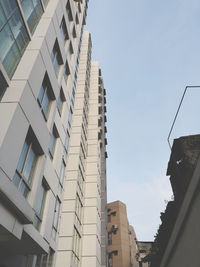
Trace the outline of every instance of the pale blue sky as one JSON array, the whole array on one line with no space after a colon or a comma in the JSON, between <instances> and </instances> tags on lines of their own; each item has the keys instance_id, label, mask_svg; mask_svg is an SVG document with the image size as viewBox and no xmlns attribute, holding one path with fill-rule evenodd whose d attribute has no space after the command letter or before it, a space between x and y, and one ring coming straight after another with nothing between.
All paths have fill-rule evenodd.
<instances>
[{"instance_id":1,"label":"pale blue sky","mask_svg":"<svg viewBox=\"0 0 200 267\"><path fill-rule=\"evenodd\" d=\"M105 87L107 91L107 98L108 158L107 170L108 188L108 200L113 201L119 199L127 204L129 221L135 228L138 239L143 240L152 240L160 223L159 217L161 212L165 207L164 200L170 199L171 193L168 179L165 175L170 152L167 142L167 137L177 108L184 89L186 85L200 85L200 21L199 16L200 0L90 0L89 5L86 29L91 30L93 45L93 60L98 60L101 66ZM199 103L200 93L197 89L187 93L172 136L178 137L181 135L199 133L200 120L196 113L200 111Z\"/></svg>"}]
</instances>

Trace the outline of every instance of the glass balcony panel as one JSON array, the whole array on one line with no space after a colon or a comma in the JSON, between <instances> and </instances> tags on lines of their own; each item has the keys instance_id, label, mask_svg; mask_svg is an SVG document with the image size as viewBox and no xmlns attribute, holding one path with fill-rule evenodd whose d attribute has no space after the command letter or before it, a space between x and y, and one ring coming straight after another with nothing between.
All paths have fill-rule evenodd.
<instances>
[{"instance_id":1,"label":"glass balcony panel","mask_svg":"<svg viewBox=\"0 0 200 267\"><path fill-rule=\"evenodd\" d=\"M4 11L7 18L9 18L17 6L16 1L17 0L8 0L10 1L6 0L0 0L1 6L2 6Z\"/></svg>"},{"instance_id":2,"label":"glass balcony panel","mask_svg":"<svg viewBox=\"0 0 200 267\"><path fill-rule=\"evenodd\" d=\"M24 15L28 23L28 20L31 16L33 12L34 8L33 4L31 0L23 0L23 1L21 0L22 10L23 8Z\"/></svg>"},{"instance_id":3,"label":"glass balcony panel","mask_svg":"<svg viewBox=\"0 0 200 267\"><path fill-rule=\"evenodd\" d=\"M20 51L22 55L29 41L29 38L23 23L22 19L18 10L17 10L9 21L9 25L12 31L14 37L18 45Z\"/></svg>"},{"instance_id":4,"label":"glass balcony panel","mask_svg":"<svg viewBox=\"0 0 200 267\"><path fill-rule=\"evenodd\" d=\"M39 19L40 19L43 13L42 5L41 4L40 0L33 0L33 4L37 15Z\"/></svg>"},{"instance_id":5,"label":"glass balcony panel","mask_svg":"<svg viewBox=\"0 0 200 267\"><path fill-rule=\"evenodd\" d=\"M1 7L0 5L0 30L5 23L6 23L6 19L2 8Z\"/></svg>"},{"instance_id":6,"label":"glass balcony panel","mask_svg":"<svg viewBox=\"0 0 200 267\"><path fill-rule=\"evenodd\" d=\"M7 72L9 77L13 77L12 76L21 57L21 56L17 47L11 31L8 25L5 25L1 32L0 33L0 41L1 39L0 46L0 59L4 67Z\"/></svg>"},{"instance_id":7,"label":"glass balcony panel","mask_svg":"<svg viewBox=\"0 0 200 267\"><path fill-rule=\"evenodd\" d=\"M33 34L35 30L37 25L39 22L41 16L43 12L41 4L39 0L24 0L20 3L22 4L22 8L30 30L32 34Z\"/></svg>"}]
</instances>

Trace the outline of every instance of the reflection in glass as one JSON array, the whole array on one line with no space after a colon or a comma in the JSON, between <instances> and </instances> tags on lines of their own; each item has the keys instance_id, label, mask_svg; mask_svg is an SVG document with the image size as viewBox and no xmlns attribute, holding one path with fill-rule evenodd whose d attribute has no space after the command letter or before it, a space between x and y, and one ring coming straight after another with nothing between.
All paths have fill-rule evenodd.
<instances>
[{"instance_id":1,"label":"reflection in glass","mask_svg":"<svg viewBox=\"0 0 200 267\"><path fill-rule=\"evenodd\" d=\"M0 41L1 39L0 46L0 59L7 73L9 78L13 78L12 77L20 60L29 41L29 38L27 33L22 19L17 5L16 4L16 0L8 1L4 1L0 0Z\"/></svg>"},{"instance_id":2,"label":"reflection in glass","mask_svg":"<svg viewBox=\"0 0 200 267\"><path fill-rule=\"evenodd\" d=\"M24 15L28 24L30 30L32 34L33 34L35 30L37 25L38 25L40 19L43 12L41 4L39 0L21 0L22 10L23 8Z\"/></svg>"}]
</instances>

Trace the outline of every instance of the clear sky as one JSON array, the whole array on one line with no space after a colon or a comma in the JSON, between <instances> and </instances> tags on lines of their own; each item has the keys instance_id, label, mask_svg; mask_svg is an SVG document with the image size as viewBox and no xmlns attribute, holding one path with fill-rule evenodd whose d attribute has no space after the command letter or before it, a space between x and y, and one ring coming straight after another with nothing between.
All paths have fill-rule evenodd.
<instances>
[{"instance_id":1,"label":"clear sky","mask_svg":"<svg viewBox=\"0 0 200 267\"><path fill-rule=\"evenodd\" d=\"M121 200L127 205L129 222L134 226L138 240L153 240L160 222L160 212L164 210L166 205L166 200L170 200L172 194L166 172L170 152L167 142L167 137L184 89L186 85L200 85L200 19L199 15L200 5L200 0L90 0L89 5L86 29L90 30L93 43L93 60L98 60L102 69L102 73L107 94L108 161L107 166L108 192L108 201ZM187 93L172 135L172 140L182 135L199 133L200 123L200 109L199 105L200 95L200 89L193 89Z\"/></svg>"}]
</instances>

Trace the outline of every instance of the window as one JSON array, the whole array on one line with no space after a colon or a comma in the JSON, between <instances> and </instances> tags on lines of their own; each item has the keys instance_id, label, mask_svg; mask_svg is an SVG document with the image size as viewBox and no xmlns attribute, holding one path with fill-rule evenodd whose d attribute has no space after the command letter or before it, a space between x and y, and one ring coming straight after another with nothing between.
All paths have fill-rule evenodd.
<instances>
[{"instance_id":1,"label":"window","mask_svg":"<svg viewBox=\"0 0 200 267\"><path fill-rule=\"evenodd\" d=\"M74 53L73 48L71 42L69 43L68 52L70 59L73 54Z\"/></svg>"},{"instance_id":2,"label":"window","mask_svg":"<svg viewBox=\"0 0 200 267\"><path fill-rule=\"evenodd\" d=\"M17 188L18 188L22 195L26 198L28 194L31 189L31 185L34 172L36 165L37 157L38 159L37 145L34 139L33 134L30 129L28 133L24 144L22 150L18 163L16 171L13 180L13 182Z\"/></svg>"},{"instance_id":3,"label":"window","mask_svg":"<svg viewBox=\"0 0 200 267\"><path fill-rule=\"evenodd\" d=\"M49 79L47 74L45 74L45 76L39 93L38 98L38 103L41 109L43 115L45 119L46 120L47 120L49 111L50 109L50 105L52 100L55 99L54 94L53 96L52 90Z\"/></svg>"},{"instance_id":4,"label":"window","mask_svg":"<svg viewBox=\"0 0 200 267\"><path fill-rule=\"evenodd\" d=\"M1 62L5 69L9 78L11 79L24 52L30 40L20 13L16 0L11 1L0 1L0 41L1 39L0 46L0 58Z\"/></svg>"},{"instance_id":5,"label":"window","mask_svg":"<svg viewBox=\"0 0 200 267\"><path fill-rule=\"evenodd\" d=\"M25 18L27 22L31 33L33 34L36 28L43 13L42 5L41 4L40 0L19 0L21 1L21 5L24 13Z\"/></svg>"},{"instance_id":6,"label":"window","mask_svg":"<svg viewBox=\"0 0 200 267\"><path fill-rule=\"evenodd\" d=\"M81 6L79 1L78 6L79 13L81 13Z\"/></svg>"},{"instance_id":7,"label":"window","mask_svg":"<svg viewBox=\"0 0 200 267\"><path fill-rule=\"evenodd\" d=\"M0 72L0 86L1 84L0 89L0 102L2 98L6 90L6 89L8 86L1 71Z\"/></svg>"},{"instance_id":8,"label":"window","mask_svg":"<svg viewBox=\"0 0 200 267\"><path fill-rule=\"evenodd\" d=\"M65 171L65 162L62 160L60 172L59 181L59 189L61 190L63 186L64 177Z\"/></svg>"},{"instance_id":9,"label":"window","mask_svg":"<svg viewBox=\"0 0 200 267\"><path fill-rule=\"evenodd\" d=\"M77 264L77 266L79 262L80 250L80 242L81 238L76 228L74 228L73 244L73 251L72 258L73 262Z\"/></svg>"},{"instance_id":10,"label":"window","mask_svg":"<svg viewBox=\"0 0 200 267\"><path fill-rule=\"evenodd\" d=\"M63 17L61 22L60 29L61 35L64 41L65 42L70 39L69 38L69 37L65 21L64 17Z\"/></svg>"},{"instance_id":11,"label":"window","mask_svg":"<svg viewBox=\"0 0 200 267\"><path fill-rule=\"evenodd\" d=\"M72 93L71 101L72 107L74 107L75 97L75 90L73 88Z\"/></svg>"},{"instance_id":12,"label":"window","mask_svg":"<svg viewBox=\"0 0 200 267\"><path fill-rule=\"evenodd\" d=\"M54 124L52 133L50 142L49 151L50 158L53 159L54 153L55 152L56 140L59 136L58 132L55 126L55 124Z\"/></svg>"},{"instance_id":13,"label":"window","mask_svg":"<svg viewBox=\"0 0 200 267\"><path fill-rule=\"evenodd\" d=\"M76 19L75 17L76 21L77 26L79 23L78 14L76 14Z\"/></svg>"},{"instance_id":14,"label":"window","mask_svg":"<svg viewBox=\"0 0 200 267\"><path fill-rule=\"evenodd\" d=\"M48 254L38 255L37 254L37 259L35 267L51 267L53 266L54 256L54 251L50 248L49 252Z\"/></svg>"},{"instance_id":15,"label":"window","mask_svg":"<svg viewBox=\"0 0 200 267\"><path fill-rule=\"evenodd\" d=\"M113 267L112 253L113 252L109 253L108 254L108 265L109 267Z\"/></svg>"},{"instance_id":16,"label":"window","mask_svg":"<svg viewBox=\"0 0 200 267\"><path fill-rule=\"evenodd\" d=\"M45 201L47 192L49 188L49 187L45 179L43 177L42 183L40 187L35 210L35 216L34 223L33 223L36 229L39 230L40 228L41 223L44 209Z\"/></svg>"},{"instance_id":17,"label":"window","mask_svg":"<svg viewBox=\"0 0 200 267\"><path fill-rule=\"evenodd\" d=\"M76 86L77 80L77 72L76 70L74 77L74 86Z\"/></svg>"},{"instance_id":18,"label":"window","mask_svg":"<svg viewBox=\"0 0 200 267\"><path fill-rule=\"evenodd\" d=\"M68 63L66 61L65 70L65 74L64 72L65 79L66 85L68 80L68 79L70 75L70 71Z\"/></svg>"},{"instance_id":19,"label":"window","mask_svg":"<svg viewBox=\"0 0 200 267\"><path fill-rule=\"evenodd\" d=\"M66 9L68 17L69 22L72 22L73 20L72 11L71 10L70 1L68 0L66 7Z\"/></svg>"},{"instance_id":20,"label":"window","mask_svg":"<svg viewBox=\"0 0 200 267\"><path fill-rule=\"evenodd\" d=\"M72 113L72 111L71 106L69 112L68 123L69 127L71 127Z\"/></svg>"},{"instance_id":21,"label":"window","mask_svg":"<svg viewBox=\"0 0 200 267\"><path fill-rule=\"evenodd\" d=\"M70 135L68 131L67 131L65 142L65 147L66 153L68 150L69 143Z\"/></svg>"},{"instance_id":22,"label":"window","mask_svg":"<svg viewBox=\"0 0 200 267\"><path fill-rule=\"evenodd\" d=\"M80 166L79 165L78 178L78 185L81 193L83 196L84 184L84 178L83 173Z\"/></svg>"},{"instance_id":23,"label":"window","mask_svg":"<svg viewBox=\"0 0 200 267\"><path fill-rule=\"evenodd\" d=\"M61 54L58 43L57 39L56 41L53 48L51 55L51 58L55 72L57 77L58 77L60 68L63 63L63 62Z\"/></svg>"},{"instance_id":24,"label":"window","mask_svg":"<svg viewBox=\"0 0 200 267\"><path fill-rule=\"evenodd\" d=\"M73 39L74 38L78 37L77 36L75 27L74 25L72 32Z\"/></svg>"},{"instance_id":25,"label":"window","mask_svg":"<svg viewBox=\"0 0 200 267\"><path fill-rule=\"evenodd\" d=\"M109 233L108 234L108 245L112 245L112 232L111 232Z\"/></svg>"},{"instance_id":26,"label":"window","mask_svg":"<svg viewBox=\"0 0 200 267\"><path fill-rule=\"evenodd\" d=\"M62 113L63 105L66 99L65 98L62 87L61 86L60 93L58 98L57 105L58 111L61 117Z\"/></svg>"},{"instance_id":27,"label":"window","mask_svg":"<svg viewBox=\"0 0 200 267\"><path fill-rule=\"evenodd\" d=\"M79 196L78 195L77 193L76 204L76 215L80 223L81 223L82 215L82 204Z\"/></svg>"},{"instance_id":28,"label":"window","mask_svg":"<svg viewBox=\"0 0 200 267\"><path fill-rule=\"evenodd\" d=\"M56 202L54 213L53 227L52 232L52 236L55 240L57 231L58 223L59 215L60 205L60 201L57 197Z\"/></svg>"}]
</instances>

